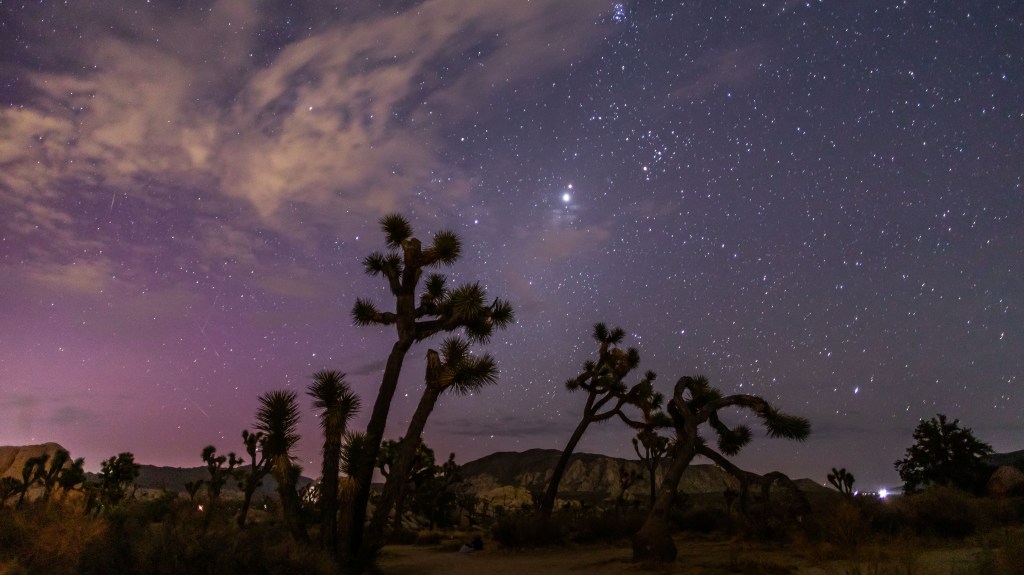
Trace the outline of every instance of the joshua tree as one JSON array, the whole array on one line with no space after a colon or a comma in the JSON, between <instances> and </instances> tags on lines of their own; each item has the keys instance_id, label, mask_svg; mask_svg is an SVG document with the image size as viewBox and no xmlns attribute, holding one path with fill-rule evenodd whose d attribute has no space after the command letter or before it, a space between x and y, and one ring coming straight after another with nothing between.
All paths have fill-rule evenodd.
<instances>
[{"instance_id":1,"label":"joshua tree","mask_svg":"<svg viewBox=\"0 0 1024 575\"><path fill-rule=\"evenodd\" d=\"M854 476L844 468L837 469L833 467L827 477L828 481L841 493L847 496L852 496L854 492L852 487L855 480Z\"/></svg>"},{"instance_id":2,"label":"joshua tree","mask_svg":"<svg viewBox=\"0 0 1024 575\"><path fill-rule=\"evenodd\" d=\"M398 445L392 468L371 521L368 542L371 547L379 546L388 516L403 492L416 458L417 447L422 443L422 431L441 394L448 390L461 395L474 393L486 385L496 382L498 370L493 359L488 353L478 357L471 354L468 341L456 337L449 337L443 341L440 352L430 349L427 353L427 364L424 390L416 410L411 419L405 435Z\"/></svg>"},{"instance_id":3,"label":"joshua tree","mask_svg":"<svg viewBox=\"0 0 1024 575\"><path fill-rule=\"evenodd\" d=\"M3 507L10 498L20 493L21 483L17 478L9 476L0 477L0 507Z\"/></svg>"},{"instance_id":4,"label":"joshua tree","mask_svg":"<svg viewBox=\"0 0 1024 575\"><path fill-rule=\"evenodd\" d=\"M64 494L73 489L77 486L85 484L86 478L84 467L84 458L76 458L68 464L61 468L57 478L57 484Z\"/></svg>"},{"instance_id":5,"label":"joshua tree","mask_svg":"<svg viewBox=\"0 0 1024 575\"><path fill-rule=\"evenodd\" d=\"M300 438L296 429L299 419L296 393L292 391L271 391L259 396L260 406L256 414L256 429L264 434L262 447L277 484L284 519L295 541L305 542L309 539L301 513L301 507L296 488L297 468L291 451Z\"/></svg>"},{"instance_id":6,"label":"joshua tree","mask_svg":"<svg viewBox=\"0 0 1024 575\"><path fill-rule=\"evenodd\" d=\"M242 472L242 478L239 482L239 487L243 492L243 501L237 517L237 523L240 528L245 526L248 512L255 491L261 484L263 478L270 472L272 461L267 457L267 453L263 446L265 434L259 431L251 433L247 430L242 430L243 443L249 456L250 465L248 470Z\"/></svg>"},{"instance_id":7,"label":"joshua tree","mask_svg":"<svg viewBox=\"0 0 1024 575\"><path fill-rule=\"evenodd\" d=\"M670 438L658 434L654 428L644 426L632 440L633 447L648 475L649 489L649 505L653 506L657 490L657 470L668 451L670 443Z\"/></svg>"},{"instance_id":8,"label":"joshua tree","mask_svg":"<svg viewBox=\"0 0 1024 575\"><path fill-rule=\"evenodd\" d=\"M660 393L655 392L643 395L637 403L642 415L642 419L636 435L632 440L634 450L648 473L649 485L649 505L653 506L655 500L657 487L657 471L670 446L670 438L658 434L659 429L671 426L671 420L661 409L665 397Z\"/></svg>"},{"instance_id":9,"label":"joshua tree","mask_svg":"<svg viewBox=\"0 0 1024 575\"><path fill-rule=\"evenodd\" d=\"M47 452L27 459L22 469L22 479L18 487L19 497L16 507L22 507L26 499L29 490L36 482L42 482L46 472L46 464L50 456Z\"/></svg>"},{"instance_id":10,"label":"joshua tree","mask_svg":"<svg viewBox=\"0 0 1024 575\"><path fill-rule=\"evenodd\" d=\"M206 464L210 477L206 484L211 506L217 503L223 487L231 477L236 475L236 467L244 463L244 459L238 458L234 452L230 452L227 456L216 454L216 448L212 445L207 445L200 454Z\"/></svg>"},{"instance_id":11,"label":"joshua tree","mask_svg":"<svg viewBox=\"0 0 1024 575\"><path fill-rule=\"evenodd\" d=\"M110 504L117 504L129 496L129 490L134 491L135 482L139 474L140 466L134 462L134 455L130 452L123 452L104 461L101 465L100 477L101 481L100 488L104 500Z\"/></svg>"},{"instance_id":12,"label":"joshua tree","mask_svg":"<svg viewBox=\"0 0 1024 575\"><path fill-rule=\"evenodd\" d=\"M631 426L640 427L641 423L630 420L623 412L624 406L654 400L652 383L656 376L653 372L647 372L643 380L629 388L622 381L627 374L639 364L639 355L634 347L625 352L617 347L624 337L624 332L620 327L609 331L602 322L594 326L593 337L599 344L597 363L589 360L584 363L582 373L565 383L569 391L584 390L587 394L582 418L572 434L555 467L539 507L541 517L548 518L554 507L560 481L567 467L571 455L590 424L604 421L617 416Z\"/></svg>"},{"instance_id":13,"label":"joshua tree","mask_svg":"<svg viewBox=\"0 0 1024 575\"><path fill-rule=\"evenodd\" d=\"M358 298L351 312L355 325L394 325L396 332L396 340L389 355L367 427L365 444L355 465L355 492L348 523L348 544L351 551L359 551L362 547L364 523L374 465L383 436L392 399L394 395L405 356L413 344L443 331L448 333L462 328L471 340L483 342L489 339L495 327L504 328L513 321L512 307L506 302L497 298L488 305L484 288L476 283L466 284L454 290L447 290L444 275L432 274L426 281L425 290L417 302L417 285L425 269L453 264L461 253L461 240L453 231L443 230L435 234L430 247L424 248L413 232L408 220L399 214L390 214L380 220L388 251L371 253L362 262L367 275L384 277L395 301L395 311L380 311L370 300Z\"/></svg>"},{"instance_id":14,"label":"joshua tree","mask_svg":"<svg viewBox=\"0 0 1024 575\"><path fill-rule=\"evenodd\" d=\"M320 535L322 547L333 554L337 554L338 532L339 474L343 437L349 422L361 406L359 398L344 379L345 374L334 371L317 371L306 393L313 398L315 408L322 410L320 414L320 426L324 433L320 493L321 528Z\"/></svg>"},{"instance_id":15,"label":"joshua tree","mask_svg":"<svg viewBox=\"0 0 1024 575\"><path fill-rule=\"evenodd\" d=\"M906 457L895 462L896 469L904 483L904 493L911 493L931 484L950 485L966 491L976 492L983 489L991 471L984 459L993 452L990 445L975 438L970 428L960 427L958 418L949 423L945 415L939 414L928 420L921 420L913 433L915 444L906 450Z\"/></svg>"},{"instance_id":16,"label":"joshua tree","mask_svg":"<svg viewBox=\"0 0 1024 575\"><path fill-rule=\"evenodd\" d=\"M677 551L671 537L668 513L676 497L680 479L694 457L699 454L707 456L718 462L730 463L722 454L731 456L736 454L753 438L750 428L744 425L730 427L721 420L719 413L722 409L735 408L751 411L764 424L769 436L802 440L810 434L810 422L804 418L783 414L761 397L743 394L723 396L720 390L710 386L707 379L702 377L683 377L676 384L667 408L676 434L668 453L669 465L655 501L643 525L634 537L633 548L635 560L673 561ZM710 449L699 434L699 428L706 423L716 433L718 450Z\"/></svg>"},{"instance_id":17,"label":"joshua tree","mask_svg":"<svg viewBox=\"0 0 1024 575\"><path fill-rule=\"evenodd\" d=\"M189 496L189 502L192 503L194 502L200 489L201 489L205 482L202 480L198 480L194 481L189 481L185 483L184 487Z\"/></svg>"}]
</instances>

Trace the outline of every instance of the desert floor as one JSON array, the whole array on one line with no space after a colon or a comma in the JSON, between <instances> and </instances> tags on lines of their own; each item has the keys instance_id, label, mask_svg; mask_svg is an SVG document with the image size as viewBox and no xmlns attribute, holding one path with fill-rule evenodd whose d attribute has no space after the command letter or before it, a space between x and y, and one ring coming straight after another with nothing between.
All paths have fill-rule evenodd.
<instances>
[{"instance_id":1,"label":"desert floor","mask_svg":"<svg viewBox=\"0 0 1024 575\"><path fill-rule=\"evenodd\" d=\"M678 538L679 557L673 565L652 566L632 562L630 546L569 546L560 548L519 551L488 549L473 553L459 553L448 546L388 546L383 551L378 565L384 575L428 575L458 573L493 575L525 575L575 573L598 575L629 573L677 573L717 575L731 573L777 575L836 575L854 573L936 575L967 575L984 572L984 550L967 547L914 548L896 544L882 548L867 548L860 551L856 559L841 559L820 556L818 550L806 552L783 546Z\"/></svg>"}]
</instances>

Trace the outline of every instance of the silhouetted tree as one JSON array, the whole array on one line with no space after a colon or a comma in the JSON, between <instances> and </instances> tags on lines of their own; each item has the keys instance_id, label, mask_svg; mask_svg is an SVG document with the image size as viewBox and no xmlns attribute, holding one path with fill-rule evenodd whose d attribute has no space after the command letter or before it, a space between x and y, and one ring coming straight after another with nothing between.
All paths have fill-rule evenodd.
<instances>
[{"instance_id":1,"label":"silhouetted tree","mask_svg":"<svg viewBox=\"0 0 1024 575\"><path fill-rule=\"evenodd\" d=\"M635 560L673 561L677 551L672 539L668 514L676 497L680 479L694 457L699 454L710 457L715 461L728 461L722 454L730 456L737 454L752 438L751 429L744 425L730 427L721 420L719 412L724 409L741 409L750 411L765 425L769 436L802 440L810 434L810 423L807 419L782 413L761 397L744 394L725 396L716 388L710 386L707 379L702 377L682 377L676 384L667 408L676 435L668 454L669 464L655 501L643 525L634 537L633 554ZM707 446L698 429L705 424L711 427L717 438L718 452Z\"/></svg>"},{"instance_id":2,"label":"silhouetted tree","mask_svg":"<svg viewBox=\"0 0 1024 575\"><path fill-rule=\"evenodd\" d=\"M463 329L472 341L487 341L496 327L503 328L513 321L512 307L506 302L497 298L487 305L485 289L477 283L466 284L448 291L444 275L433 274L426 280L425 289L417 301L417 285L425 269L453 264L461 254L461 240L453 231L443 230L435 234L430 247L424 248L413 232L408 220L399 214L390 214L380 220L388 251L371 253L362 262L367 275L384 277L395 301L395 311L380 311L370 300L358 298L351 312L355 325L394 325L396 332L396 340L389 355L367 427L365 446L355 467L355 492L347 527L349 549L359 552L362 546L364 523L370 491L370 481L405 356L413 344L439 333ZM349 567L360 569L357 561Z\"/></svg>"},{"instance_id":3,"label":"silhouetted tree","mask_svg":"<svg viewBox=\"0 0 1024 575\"><path fill-rule=\"evenodd\" d=\"M649 506L653 506L656 495L657 485L657 471L669 448L670 439L657 433L659 429L671 426L671 420L661 409L665 397L660 393L655 392L650 394L643 395L636 404L642 415L636 436L632 440L633 447L648 475L649 489Z\"/></svg>"},{"instance_id":4,"label":"silhouetted tree","mask_svg":"<svg viewBox=\"0 0 1024 575\"><path fill-rule=\"evenodd\" d=\"M10 498L20 493L21 483L17 478L9 476L0 477L0 507L4 506Z\"/></svg>"},{"instance_id":5,"label":"silhouetted tree","mask_svg":"<svg viewBox=\"0 0 1024 575\"><path fill-rule=\"evenodd\" d=\"M970 428L960 428L958 418L949 423L945 415L939 414L928 420L921 420L913 433L915 444L906 450L906 457L895 462L896 469L904 483L903 489L904 493L912 493L932 484L953 486L966 491L979 492L983 489L991 471L984 459L993 452L991 446L975 438Z\"/></svg>"},{"instance_id":6,"label":"silhouetted tree","mask_svg":"<svg viewBox=\"0 0 1024 575\"><path fill-rule=\"evenodd\" d=\"M240 528L245 527L247 517L255 490L261 485L263 478L271 471L272 460L267 457L267 453L263 446L266 435L260 431L251 433L247 430L242 430L243 443L249 456L249 468L245 470L240 470L241 478L239 482L239 487L243 492L243 501L237 516L237 523Z\"/></svg>"},{"instance_id":7,"label":"silhouetted tree","mask_svg":"<svg viewBox=\"0 0 1024 575\"><path fill-rule=\"evenodd\" d=\"M201 453L201 457L206 464L210 479L206 482L208 494L211 506L215 505L218 501L222 490L227 481L236 475L236 467L244 463L244 459L238 458L233 451L226 455L217 455L215 446L207 445Z\"/></svg>"},{"instance_id":8,"label":"silhouetted tree","mask_svg":"<svg viewBox=\"0 0 1024 575\"><path fill-rule=\"evenodd\" d=\"M397 447L391 472L385 483L382 494L371 521L367 540L370 547L375 548L383 543L382 537L389 513L394 509L404 490L414 464L418 447L422 442L422 432L430 415L442 393L449 391L462 395L478 392L483 386L495 383L497 379L497 367L491 355L474 356L471 352L467 341L458 337L449 337L443 341L440 352L428 349L424 389L416 410L410 420L406 433Z\"/></svg>"},{"instance_id":9,"label":"silhouetted tree","mask_svg":"<svg viewBox=\"0 0 1024 575\"><path fill-rule=\"evenodd\" d=\"M400 485L396 493L391 493L388 497L394 497L393 505L394 509L393 528L397 530L401 524L401 518L404 513L407 496L410 490L415 491L425 483L435 472L436 465L434 452L419 439L410 465L402 464L401 469L398 463L400 447L404 442L404 437L397 440L386 440L382 442L377 461L377 468L385 479L385 485ZM371 523L369 540L380 536L379 527ZM405 479L400 481L393 477L395 473L404 473ZM373 520L379 520L381 513L374 512ZM382 502L378 500L376 509L381 509Z\"/></svg>"},{"instance_id":10,"label":"silhouetted tree","mask_svg":"<svg viewBox=\"0 0 1024 575\"><path fill-rule=\"evenodd\" d=\"M187 481L184 486L187 494L189 495L189 501L190 503L194 502L200 489L201 489L205 482L202 480L197 480L193 481Z\"/></svg>"},{"instance_id":11,"label":"silhouetted tree","mask_svg":"<svg viewBox=\"0 0 1024 575\"><path fill-rule=\"evenodd\" d=\"M832 468L830 473L827 476L828 481L841 493L848 496L852 496L854 492L852 487L855 480L854 476L844 468Z\"/></svg>"},{"instance_id":12,"label":"silhouetted tree","mask_svg":"<svg viewBox=\"0 0 1024 575\"><path fill-rule=\"evenodd\" d=\"M70 455L66 450L58 449L54 453L45 472L40 476L40 482L44 489L42 497L42 501L48 501L54 488L58 485L58 481L65 466L70 460Z\"/></svg>"},{"instance_id":13,"label":"silhouetted tree","mask_svg":"<svg viewBox=\"0 0 1024 575\"><path fill-rule=\"evenodd\" d=\"M123 452L114 457L114 456L102 462L100 474L100 489L103 500L108 504L115 505L130 496L134 489L135 483L139 474L140 466L134 462L134 455L130 452Z\"/></svg>"},{"instance_id":14,"label":"silhouetted tree","mask_svg":"<svg viewBox=\"0 0 1024 575\"><path fill-rule=\"evenodd\" d=\"M64 494L72 490L77 486L84 485L86 478L84 467L84 458L77 458L61 468L57 478L57 484Z\"/></svg>"},{"instance_id":15,"label":"silhouetted tree","mask_svg":"<svg viewBox=\"0 0 1024 575\"><path fill-rule=\"evenodd\" d=\"M16 507L21 508L24 504L29 490L37 483L41 483L46 471L46 464L50 456L47 452L36 456L27 458L22 469L22 479L18 486L19 496Z\"/></svg>"},{"instance_id":16,"label":"silhouetted tree","mask_svg":"<svg viewBox=\"0 0 1024 575\"><path fill-rule=\"evenodd\" d=\"M307 394L313 398L315 408L323 411L319 414L320 426L324 435L320 489L319 497L321 517L320 543L323 548L336 555L338 550L338 525L339 481L340 463L343 437L346 432L349 421L357 412L360 406L360 400L345 380L345 374L334 371L318 371L314 375Z\"/></svg>"},{"instance_id":17,"label":"silhouetted tree","mask_svg":"<svg viewBox=\"0 0 1024 575\"><path fill-rule=\"evenodd\" d=\"M292 451L300 437L297 432L299 413L296 393L292 391L270 391L260 396L255 428L264 434L262 446L277 484L283 517L295 541L305 542L309 539L301 513L301 506L296 487L298 474Z\"/></svg>"},{"instance_id":18,"label":"silhouetted tree","mask_svg":"<svg viewBox=\"0 0 1024 575\"><path fill-rule=\"evenodd\" d=\"M601 322L594 326L592 337L599 343L598 361L586 360L580 374L564 384L569 391L583 390L587 393L582 418L572 434L555 467L539 506L539 512L542 518L549 517L554 507L560 482L573 452L590 424L604 421L617 416L631 426L638 428L641 424L628 418L623 411L624 405L634 405L653 397L653 381L656 377L653 372L647 372L643 380L631 387L627 387L621 380L639 364L639 354L634 347L625 352L617 347L624 337L624 332L620 327L610 330Z\"/></svg>"}]
</instances>

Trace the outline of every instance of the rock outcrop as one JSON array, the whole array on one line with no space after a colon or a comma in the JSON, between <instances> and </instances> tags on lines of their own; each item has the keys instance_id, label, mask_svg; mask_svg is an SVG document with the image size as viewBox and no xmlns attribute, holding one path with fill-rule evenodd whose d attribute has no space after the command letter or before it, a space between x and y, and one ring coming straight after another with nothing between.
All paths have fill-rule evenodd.
<instances>
[{"instance_id":1,"label":"rock outcrop","mask_svg":"<svg viewBox=\"0 0 1024 575\"><path fill-rule=\"evenodd\" d=\"M987 487L989 493L994 496L1001 497L1024 495L1024 473L1014 467L1008 466L1001 466L993 473L988 482Z\"/></svg>"},{"instance_id":2,"label":"rock outcrop","mask_svg":"<svg viewBox=\"0 0 1024 575\"><path fill-rule=\"evenodd\" d=\"M57 451L68 451L57 443L50 442L38 445L16 446L0 446L0 477L13 477L20 480L26 461L31 458L46 454L52 458Z\"/></svg>"},{"instance_id":3,"label":"rock outcrop","mask_svg":"<svg viewBox=\"0 0 1024 575\"><path fill-rule=\"evenodd\" d=\"M517 506L531 503L531 493L543 492L561 453L556 450L533 449L523 452L499 452L462 465L462 476L473 494L496 505ZM593 454L579 453L573 455L561 481L559 492L562 498L591 502L621 499L625 501L646 500L649 496L649 482L647 470L641 462ZM738 482L725 471L715 465L692 465L685 473L680 484L680 492L692 494L722 494L727 488L738 489ZM626 491L621 490L623 476L633 476L632 481L626 481ZM663 470L659 469L655 475L661 481Z\"/></svg>"}]
</instances>

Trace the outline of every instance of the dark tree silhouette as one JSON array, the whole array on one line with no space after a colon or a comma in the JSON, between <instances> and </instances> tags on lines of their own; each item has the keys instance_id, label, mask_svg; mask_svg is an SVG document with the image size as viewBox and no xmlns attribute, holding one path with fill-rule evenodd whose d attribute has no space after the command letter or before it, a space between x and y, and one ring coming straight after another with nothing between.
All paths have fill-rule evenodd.
<instances>
[{"instance_id":1,"label":"dark tree silhouette","mask_svg":"<svg viewBox=\"0 0 1024 575\"><path fill-rule=\"evenodd\" d=\"M394 497L393 529L400 529L401 520L410 491L414 491L426 482L436 472L435 453L420 440L416 446L411 465L402 465L406 476ZM399 472L397 462L404 437L397 440L386 440L382 442L377 461L377 468L385 479L385 485L391 484L393 486L399 484L397 480L392 479L392 472ZM377 527L371 524L371 532L376 531ZM375 520L379 515L375 512L374 516ZM381 506L381 501L376 504Z\"/></svg>"},{"instance_id":2,"label":"dark tree silhouette","mask_svg":"<svg viewBox=\"0 0 1024 575\"><path fill-rule=\"evenodd\" d=\"M631 426L640 427L642 423L629 419L622 409L628 405L635 405L650 400L654 395L652 384L656 376L653 372L647 372L643 380L631 387L627 387L622 381L639 363L639 354L635 348L624 351L617 347L625 335L621 327L610 330L601 322L594 326L592 337L599 343L598 361L586 360L580 374L564 384L569 391L583 390L587 393L582 418L572 434L555 467L539 506L538 510L542 518L550 517L555 504L559 486L571 456L590 424L604 421L617 416Z\"/></svg>"},{"instance_id":3,"label":"dark tree silhouette","mask_svg":"<svg viewBox=\"0 0 1024 575\"><path fill-rule=\"evenodd\" d=\"M210 479L206 482L209 499L211 506L217 505L222 490L227 481L236 475L236 467L244 463L244 459L238 458L235 453L231 452L227 455L217 455L215 446L207 445L201 453L201 457L206 464Z\"/></svg>"},{"instance_id":4,"label":"dark tree silhouette","mask_svg":"<svg viewBox=\"0 0 1024 575\"><path fill-rule=\"evenodd\" d=\"M50 456L47 452L36 456L27 458L22 469L22 479L18 486L19 496L16 506L19 508L23 506L26 500L28 492L35 483L41 483L46 473L46 464Z\"/></svg>"},{"instance_id":5,"label":"dark tree silhouette","mask_svg":"<svg viewBox=\"0 0 1024 575\"><path fill-rule=\"evenodd\" d=\"M20 493L21 483L17 478L9 476L0 477L0 507L4 506L10 498Z\"/></svg>"},{"instance_id":6,"label":"dark tree silhouette","mask_svg":"<svg viewBox=\"0 0 1024 575\"><path fill-rule=\"evenodd\" d=\"M324 435L320 492L320 504L321 520L320 543L323 548L336 556L338 549L338 519L340 462L343 438L350 420L357 412L360 406L360 400L345 380L345 374L334 371L319 371L314 374L307 393L314 401L314 408L322 410L319 416L321 429Z\"/></svg>"},{"instance_id":7,"label":"dark tree silhouette","mask_svg":"<svg viewBox=\"0 0 1024 575\"><path fill-rule=\"evenodd\" d=\"M848 496L854 495L853 486L855 479L854 475L843 468L832 468L830 473L827 476L827 480L841 493Z\"/></svg>"},{"instance_id":8,"label":"dark tree silhouette","mask_svg":"<svg viewBox=\"0 0 1024 575\"><path fill-rule=\"evenodd\" d=\"M61 468L57 477L57 485L65 495L69 491L73 490L77 486L84 485L86 478L84 467L84 458L76 458Z\"/></svg>"},{"instance_id":9,"label":"dark tree silhouette","mask_svg":"<svg viewBox=\"0 0 1024 575\"><path fill-rule=\"evenodd\" d=\"M243 492L243 501L236 519L239 528L245 527L248 513L255 491L261 484L264 477L270 473L272 462L263 446L265 434L259 431L251 433L247 430L242 430L243 443L249 456L249 467L245 470L240 470L241 478L239 482L239 487Z\"/></svg>"},{"instance_id":10,"label":"dark tree silhouette","mask_svg":"<svg viewBox=\"0 0 1024 575\"><path fill-rule=\"evenodd\" d=\"M945 415L939 414L928 420L921 420L913 433L915 444L906 450L906 457L895 462L896 469L904 483L903 489L904 493L912 493L932 484L952 486L969 492L979 492L983 490L991 470L984 459L993 452L991 446L975 438L971 429L960 427L958 418L949 423Z\"/></svg>"},{"instance_id":11,"label":"dark tree silhouette","mask_svg":"<svg viewBox=\"0 0 1024 575\"><path fill-rule=\"evenodd\" d=\"M458 337L449 337L443 341L440 352L430 349L427 353L427 364L424 390L416 410L411 418L406 433L397 446L393 464L370 524L367 541L372 550L383 544L383 535L388 516L401 498L415 462L418 446L422 444L422 432L430 415L442 393L449 391L462 395L474 393L486 385L495 383L497 379L497 367L491 355L474 356L471 352L467 341ZM400 508L395 513L402 513Z\"/></svg>"},{"instance_id":12,"label":"dark tree silhouette","mask_svg":"<svg viewBox=\"0 0 1024 575\"><path fill-rule=\"evenodd\" d=\"M632 440L632 444L637 455L648 474L649 486L649 506L653 506L656 495L657 485L657 472L670 446L670 439L659 434L658 430L671 426L671 420L662 410L664 396L657 391L640 397L636 404L642 415L636 436Z\"/></svg>"},{"instance_id":13,"label":"dark tree silhouette","mask_svg":"<svg viewBox=\"0 0 1024 575\"><path fill-rule=\"evenodd\" d=\"M39 479L44 489L42 497L42 501L48 501L54 488L58 486L58 483L65 467L70 461L70 455L66 450L57 449L49 461L49 466Z\"/></svg>"},{"instance_id":14,"label":"dark tree silhouette","mask_svg":"<svg viewBox=\"0 0 1024 575\"><path fill-rule=\"evenodd\" d=\"M270 391L260 396L255 428L264 434L262 444L263 451L276 481L283 515L286 523L294 539L300 542L305 542L309 539L301 513L301 505L296 488L299 469L295 463L292 450L300 437L297 432L299 413L296 393L292 391Z\"/></svg>"},{"instance_id":15,"label":"dark tree silhouette","mask_svg":"<svg viewBox=\"0 0 1024 575\"><path fill-rule=\"evenodd\" d=\"M676 497L679 481L694 457L699 454L707 456L718 462L729 462L722 454L730 456L737 454L752 438L751 429L744 425L730 427L721 420L719 411L730 408L749 410L765 425L769 436L802 440L810 434L810 422L804 418L783 414L761 397L743 394L724 396L703 377L682 377L676 384L667 408L676 435L668 454L669 464L655 501L643 525L633 539L633 555L635 560L673 561L678 552L672 540L668 513ZM699 433L699 427L708 424L716 435L718 451L708 447Z\"/></svg>"},{"instance_id":16,"label":"dark tree silhouette","mask_svg":"<svg viewBox=\"0 0 1024 575\"><path fill-rule=\"evenodd\" d=\"M134 490L135 482L138 477L140 466L134 462L134 455L130 452L123 452L114 457L110 458L102 462L100 474L100 488L103 499L109 504L114 505L129 497Z\"/></svg>"},{"instance_id":17,"label":"dark tree silhouette","mask_svg":"<svg viewBox=\"0 0 1024 575\"><path fill-rule=\"evenodd\" d=\"M371 478L404 359L411 346L440 332L451 332L462 328L471 340L483 342L489 339L495 327L504 328L513 321L512 307L506 302L497 298L487 305L485 289L477 283L466 284L448 291L444 275L432 274L427 278L424 291L417 302L417 286L425 269L453 264L461 254L461 240L453 231L443 230L435 234L429 247L424 248L413 232L408 220L399 214L390 214L380 220L388 252L373 252L363 260L364 271L369 275L384 278L395 301L395 311L381 311L369 300L360 298L355 302L351 314L355 324L361 326L374 325L395 326L396 340L389 355L366 430L366 440L354 469L355 490L350 515L346 517L349 551L361 552L364 524L369 499ZM358 560L349 567L359 570Z\"/></svg>"}]
</instances>

